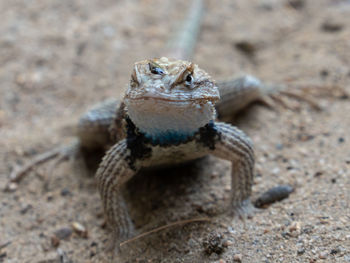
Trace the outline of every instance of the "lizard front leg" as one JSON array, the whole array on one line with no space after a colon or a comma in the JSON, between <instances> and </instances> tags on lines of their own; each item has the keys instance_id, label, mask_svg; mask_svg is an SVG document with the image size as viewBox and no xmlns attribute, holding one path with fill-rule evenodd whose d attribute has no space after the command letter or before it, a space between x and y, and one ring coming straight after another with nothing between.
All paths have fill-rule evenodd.
<instances>
[{"instance_id":1,"label":"lizard front leg","mask_svg":"<svg viewBox=\"0 0 350 263\"><path fill-rule=\"evenodd\" d=\"M221 122L216 122L215 126L220 137L215 145L214 153L212 154L220 158L228 160L232 162L231 183L231 203L233 212L240 214L244 211L245 208L249 208L250 204L249 198L251 194L253 181L254 155L252 143L250 139L243 132L232 125Z\"/></svg>"},{"instance_id":2,"label":"lizard front leg","mask_svg":"<svg viewBox=\"0 0 350 263\"><path fill-rule=\"evenodd\" d=\"M113 235L111 245L111 249L114 249L117 245L117 252L119 249L119 243L131 236L133 232L133 225L128 213L126 205L121 192L122 186L137 172L138 168L135 167L135 163L130 166L130 151L127 147L127 143L125 139L116 144L107 152L96 173L96 177L101 198L106 218L106 222Z\"/></svg>"},{"instance_id":3,"label":"lizard front leg","mask_svg":"<svg viewBox=\"0 0 350 263\"><path fill-rule=\"evenodd\" d=\"M32 160L22 167L13 170L10 176L10 179L5 189L7 191L12 183L18 183L27 175L29 171L43 163L47 162L52 159L57 158L51 169L51 171L62 161L76 156L83 151L91 152L108 147L111 143L111 138L109 130L115 116L115 114L120 104L119 101L112 99L108 99L94 106L80 118L77 128L77 139L69 145L60 146L38 155Z\"/></svg>"}]
</instances>

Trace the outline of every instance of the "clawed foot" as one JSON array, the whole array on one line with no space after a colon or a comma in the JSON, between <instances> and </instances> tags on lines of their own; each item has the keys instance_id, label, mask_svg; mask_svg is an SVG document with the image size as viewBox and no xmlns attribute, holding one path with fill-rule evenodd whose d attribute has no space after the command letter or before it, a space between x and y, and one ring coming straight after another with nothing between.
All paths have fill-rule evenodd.
<instances>
[{"instance_id":1,"label":"clawed foot","mask_svg":"<svg viewBox=\"0 0 350 263\"><path fill-rule=\"evenodd\" d=\"M280 105L285 108L295 111L300 109L300 102L304 102L310 106L315 110L320 111L324 109L316 98L324 97L333 98L349 98L349 94L342 88L338 86L299 86L293 89L288 87L276 86L266 86L266 92L260 100L263 104L270 108L275 109ZM290 103L290 99L296 100L298 103L297 105L293 105Z\"/></svg>"},{"instance_id":2,"label":"clawed foot","mask_svg":"<svg viewBox=\"0 0 350 263\"><path fill-rule=\"evenodd\" d=\"M231 207L231 211L230 209L231 216L236 217L237 217L243 221L245 221L245 219L252 217L256 209L254 207L250 200L251 199L247 199L245 200L239 204L233 204Z\"/></svg>"},{"instance_id":3,"label":"clawed foot","mask_svg":"<svg viewBox=\"0 0 350 263\"><path fill-rule=\"evenodd\" d=\"M112 262L118 262L117 260L121 254L122 247L123 243L130 239L132 235L131 234L132 232L133 236L135 234L134 231L128 233L128 235L121 237L117 235L118 234L112 232L111 237L108 241L106 247L103 252L105 254L112 259Z\"/></svg>"},{"instance_id":4,"label":"clawed foot","mask_svg":"<svg viewBox=\"0 0 350 263\"><path fill-rule=\"evenodd\" d=\"M18 184L31 170L38 166L55 158L57 158L53 164L50 168L51 173L57 165L66 160L70 159L76 155L80 148L79 143L75 142L68 146L58 147L51 150L43 153L37 156L27 164L18 168L13 169L10 175L10 179L6 185L4 191L8 191L14 188L14 185Z\"/></svg>"}]
</instances>

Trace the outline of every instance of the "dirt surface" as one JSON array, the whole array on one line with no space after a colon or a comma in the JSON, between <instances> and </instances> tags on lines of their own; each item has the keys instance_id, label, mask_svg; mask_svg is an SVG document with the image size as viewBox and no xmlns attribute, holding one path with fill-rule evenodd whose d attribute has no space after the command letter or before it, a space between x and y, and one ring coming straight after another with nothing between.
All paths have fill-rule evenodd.
<instances>
[{"instance_id":1,"label":"dirt surface","mask_svg":"<svg viewBox=\"0 0 350 263\"><path fill-rule=\"evenodd\" d=\"M193 223L175 227L150 235L124 246L120 262L240 262L350 262L350 99L339 94L334 97L315 97L325 109L321 113L302 103L300 109L294 111L281 107L275 111L256 105L237 119L238 126L251 136L256 148L256 176L252 199L254 200L268 189L280 184L290 184L296 189L289 198L258 211L244 222L227 214L230 184L230 163L209 157L191 166L135 178L129 185L125 194L137 229L139 233L176 221L200 217L210 217L212 222ZM73 140L71 128L82 113L93 104L107 97L121 97L134 61L159 55L167 39L187 10L187 1L142 0L138 1L121 0L31 1L0 1L0 187L4 187L12 168L32 159L36 154ZM350 93L350 2L345 0L313 0L215 1L206 1L206 13L193 60L218 80L245 72L261 78L264 82L317 87L341 87ZM34 171L13 192L0 192L0 262L102 262L106 260L104 250L108 233L103 227L102 210L94 179L78 172L72 162L66 162L50 173L51 162ZM72 231L72 222L78 222L87 229L87 235ZM295 107L295 101L288 101Z\"/></svg>"}]
</instances>

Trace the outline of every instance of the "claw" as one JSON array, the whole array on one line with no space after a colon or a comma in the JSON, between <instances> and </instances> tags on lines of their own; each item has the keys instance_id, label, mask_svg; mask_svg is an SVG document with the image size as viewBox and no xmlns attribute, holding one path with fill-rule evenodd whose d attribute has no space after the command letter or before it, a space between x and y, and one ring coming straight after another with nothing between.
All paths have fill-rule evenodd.
<instances>
[{"instance_id":1,"label":"claw","mask_svg":"<svg viewBox=\"0 0 350 263\"><path fill-rule=\"evenodd\" d=\"M262 97L258 99L258 102L265 106L266 107L272 110L277 108L276 102L271 98L273 97L267 96L262 96Z\"/></svg>"},{"instance_id":2,"label":"claw","mask_svg":"<svg viewBox=\"0 0 350 263\"><path fill-rule=\"evenodd\" d=\"M75 155L74 154L79 147L79 143L75 142L68 146L58 147L51 150L43 153L37 156L31 161L25 165L17 169L15 169L11 172L9 180L4 189L6 191L10 190L10 185L14 183L18 183L34 168L39 165L49 161L54 158L58 157L54 164L51 168L51 171L60 163L70 157Z\"/></svg>"},{"instance_id":3,"label":"claw","mask_svg":"<svg viewBox=\"0 0 350 263\"><path fill-rule=\"evenodd\" d=\"M329 97L346 99L350 97L350 94L343 88L337 85L321 85L323 86L317 85L305 85L298 87L305 92L309 93L313 93L313 95L321 97Z\"/></svg>"},{"instance_id":4,"label":"claw","mask_svg":"<svg viewBox=\"0 0 350 263\"><path fill-rule=\"evenodd\" d=\"M295 111L298 108L291 106L288 102L288 98L294 99L298 101L306 102L308 104L314 109L318 111L322 111L323 109L319 102L314 99L314 97L322 97L345 98L350 98L349 94L342 88L338 86L319 86L315 85L303 86L299 86L295 89L292 90L285 86L268 85L264 87L264 96L259 100L268 107L275 109L277 104L281 105L285 108Z\"/></svg>"},{"instance_id":5,"label":"claw","mask_svg":"<svg viewBox=\"0 0 350 263\"><path fill-rule=\"evenodd\" d=\"M270 97L279 104L283 106L285 108L291 110L297 110L287 102L286 98L285 98L279 94L271 94Z\"/></svg>"},{"instance_id":6,"label":"claw","mask_svg":"<svg viewBox=\"0 0 350 263\"><path fill-rule=\"evenodd\" d=\"M245 199L241 204L232 205L230 213L232 217L237 217L244 222L245 222L246 219L252 217L252 216L256 210L249 199Z\"/></svg>"},{"instance_id":7,"label":"claw","mask_svg":"<svg viewBox=\"0 0 350 263\"><path fill-rule=\"evenodd\" d=\"M307 103L316 110L321 111L322 109L321 105L309 96L304 96L306 95L301 92L295 91L281 91L280 93L288 97L294 98L301 101L305 101Z\"/></svg>"}]
</instances>

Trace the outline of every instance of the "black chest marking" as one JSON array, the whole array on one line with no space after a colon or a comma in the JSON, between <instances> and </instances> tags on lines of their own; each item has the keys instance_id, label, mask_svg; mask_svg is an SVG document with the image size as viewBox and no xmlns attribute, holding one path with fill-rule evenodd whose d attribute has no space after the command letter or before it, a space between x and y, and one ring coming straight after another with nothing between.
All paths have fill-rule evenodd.
<instances>
[{"instance_id":1,"label":"black chest marking","mask_svg":"<svg viewBox=\"0 0 350 263\"><path fill-rule=\"evenodd\" d=\"M148 145L147 147L148 140L144 135L143 133L139 132L135 125L134 124L129 117L126 117L126 122L127 136L126 138L127 142L127 146L131 153L129 157L127 158L128 160L129 165L134 171L135 169L135 164L134 166L135 161L139 159L143 159L147 158L151 156L152 150Z\"/></svg>"},{"instance_id":2,"label":"black chest marking","mask_svg":"<svg viewBox=\"0 0 350 263\"><path fill-rule=\"evenodd\" d=\"M130 156L127 158L130 168L135 170L135 160L141 160L146 159L152 156L152 146L157 146L166 148L172 146L177 146L181 144L185 144L189 142L194 140L198 143L214 151L216 142L220 141L221 137L221 133L217 129L215 125L214 121L210 121L209 123L202 127L198 129L198 131L184 140L180 141L172 141L158 142L146 137L146 135L138 130L138 129L128 116L125 118L127 134L126 138L127 142L127 146L130 151Z\"/></svg>"},{"instance_id":3,"label":"black chest marking","mask_svg":"<svg viewBox=\"0 0 350 263\"><path fill-rule=\"evenodd\" d=\"M203 127L199 128L198 135L199 133L199 138L196 140L200 143L207 147L211 150L214 150L215 148L215 143L221 140L221 134L217 129L215 125L214 121L211 121Z\"/></svg>"}]
</instances>

